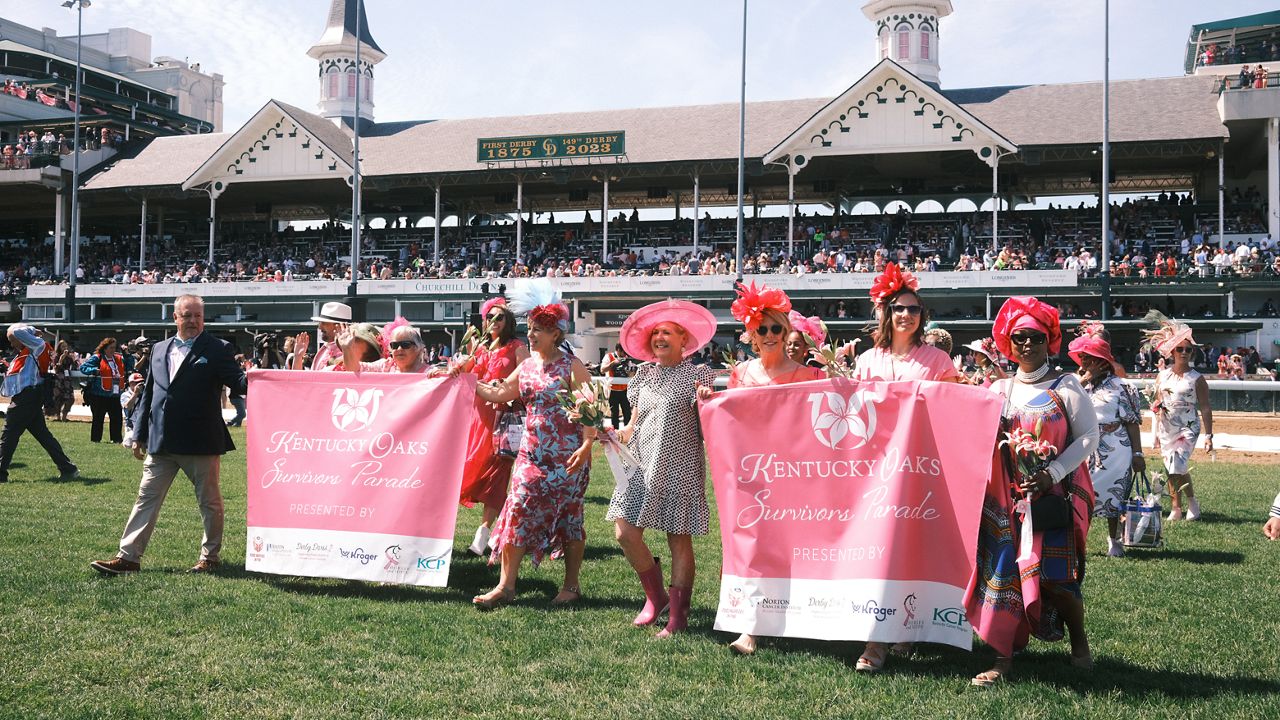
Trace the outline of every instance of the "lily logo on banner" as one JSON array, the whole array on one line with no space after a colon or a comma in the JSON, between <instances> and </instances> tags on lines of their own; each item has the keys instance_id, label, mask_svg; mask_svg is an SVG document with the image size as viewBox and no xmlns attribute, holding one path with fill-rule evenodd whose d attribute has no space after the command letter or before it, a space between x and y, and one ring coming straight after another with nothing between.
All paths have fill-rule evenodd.
<instances>
[{"instance_id":1,"label":"lily logo on banner","mask_svg":"<svg viewBox=\"0 0 1280 720\"><path fill-rule=\"evenodd\" d=\"M340 431L358 431L369 427L375 420L380 404L380 399L383 393L382 389L370 388L362 393L352 388L338 388L333 391L333 401L331 409L331 419L334 426Z\"/></svg>"},{"instance_id":2,"label":"lily logo on banner","mask_svg":"<svg viewBox=\"0 0 1280 720\"><path fill-rule=\"evenodd\" d=\"M832 449L854 449L866 444L876 432L876 414L873 395L864 391L856 391L845 397L836 392L811 393L808 397L811 404L811 423L815 436L823 445ZM857 443L841 446L842 442L855 439Z\"/></svg>"}]
</instances>

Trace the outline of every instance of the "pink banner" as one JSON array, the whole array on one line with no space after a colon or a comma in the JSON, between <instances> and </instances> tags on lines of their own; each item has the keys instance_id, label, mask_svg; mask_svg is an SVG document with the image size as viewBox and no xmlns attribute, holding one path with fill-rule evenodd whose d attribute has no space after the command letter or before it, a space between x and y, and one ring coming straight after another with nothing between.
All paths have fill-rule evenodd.
<instances>
[{"instance_id":1,"label":"pink banner","mask_svg":"<svg viewBox=\"0 0 1280 720\"><path fill-rule=\"evenodd\" d=\"M840 379L721 392L700 408L723 539L722 591L715 627L727 631L833 640L924 641L971 647L971 631L964 614L963 592L974 565L983 494L1002 403L991 391L963 385L928 382L856 382Z\"/></svg>"},{"instance_id":2,"label":"pink banner","mask_svg":"<svg viewBox=\"0 0 1280 720\"><path fill-rule=\"evenodd\" d=\"M258 371L249 373L248 412L248 488L246 569L261 572L443 586L447 584L467 434L474 408L474 376L465 374L453 379L428 379L419 374Z\"/></svg>"}]
</instances>

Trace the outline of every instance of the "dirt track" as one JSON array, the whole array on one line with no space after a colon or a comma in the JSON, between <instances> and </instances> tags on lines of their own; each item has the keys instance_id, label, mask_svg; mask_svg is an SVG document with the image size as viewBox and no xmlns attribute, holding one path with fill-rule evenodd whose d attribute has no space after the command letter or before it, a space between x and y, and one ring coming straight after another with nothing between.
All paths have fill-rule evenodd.
<instances>
[{"instance_id":1,"label":"dirt track","mask_svg":"<svg viewBox=\"0 0 1280 720\"><path fill-rule=\"evenodd\" d=\"M1214 427L1215 433L1268 436L1273 437L1280 436L1280 417L1275 416L1246 413L1224 413L1214 413ZM1216 454L1217 462L1262 465L1280 465L1280 453L1273 453L1231 450L1218 450ZM1209 455L1202 450L1197 450L1192 457L1192 465L1206 464L1214 462ZM1158 453L1148 446L1145 450L1149 458L1155 458L1158 464ZM1149 419L1144 425L1144 430L1150 430Z\"/></svg>"}]
</instances>

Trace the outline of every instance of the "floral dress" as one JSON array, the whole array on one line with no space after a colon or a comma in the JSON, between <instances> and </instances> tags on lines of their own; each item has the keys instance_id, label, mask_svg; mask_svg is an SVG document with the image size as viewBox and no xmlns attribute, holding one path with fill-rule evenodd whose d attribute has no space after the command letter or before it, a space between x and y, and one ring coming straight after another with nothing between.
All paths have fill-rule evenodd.
<instances>
[{"instance_id":1,"label":"floral dress","mask_svg":"<svg viewBox=\"0 0 1280 720\"><path fill-rule=\"evenodd\" d=\"M1159 443L1166 471L1171 474L1186 474L1189 470L1189 461L1201 431L1196 386L1201 374L1194 370L1188 370L1184 375L1178 375L1170 368L1159 373L1156 386L1159 409L1155 416L1155 435Z\"/></svg>"},{"instance_id":2,"label":"floral dress","mask_svg":"<svg viewBox=\"0 0 1280 720\"><path fill-rule=\"evenodd\" d=\"M1089 459L1088 466L1096 494L1095 517L1116 518L1120 516L1120 506L1128 496L1132 483L1131 470L1134 452L1125 425L1141 423L1140 402L1135 391L1129 384L1114 375L1109 375L1098 385L1084 385L1098 417L1100 435L1098 449Z\"/></svg>"},{"instance_id":3,"label":"floral dress","mask_svg":"<svg viewBox=\"0 0 1280 720\"><path fill-rule=\"evenodd\" d=\"M967 617L978 636L1005 658L1026 646L1031 635L1048 642L1064 638L1064 620L1050 604L1042 602L1041 584L1052 584L1080 598L1084 571L1086 541L1095 496L1089 474L1083 463L1071 474L1072 528L1035 531L1030 556L1019 559L1021 516L1014 512L1016 487L1023 481L1018 465L1004 462L997 449L990 478L985 491L979 530L977 563L965 594ZM1021 429L1034 434L1039 423L1040 437L1061 449L1069 445L1069 422L1056 391L1063 375L1024 405L1007 404L1002 415L1002 430ZM1066 478L1046 492L1063 495L1067 487ZM996 385L997 391L1011 392L1009 382Z\"/></svg>"},{"instance_id":4,"label":"floral dress","mask_svg":"<svg viewBox=\"0 0 1280 720\"><path fill-rule=\"evenodd\" d=\"M490 508L501 508L505 501L512 468L512 458L497 453L493 435L497 422L505 407L500 408L477 397L475 403L476 411L468 436L460 498L460 503L468 508L479 502ZM513 339L496 350L480 349L476 352L473 370L479 383L486 383L507 378L516 369L516 356L523 343Z\"/></svg>"},{"instance_id":5,"label":"floral dress","mask_svg":"<svg viewBox=\"0 0 1280 720\"><path fill-rule=\"evenodd\" d=\"M686 361L670 368L650 362L640 365L630 383L627 392L633 411L632 427L634 431L627 448L639 459L639 466L628 482L617 487L611 500L606 520L623 519L635 527L654 529L673 534L706 535L709 528L709 513L705 488L705 461L696 403L697 387L714 382L715 372L706 366L692 364Z\"/></svg>"},{"instance_id":6,"label":"floral dress","mask_svg":"<svg viewBox=\"0 0 1280 720\"><path fill-rule=\"evenodd\" d=\"M558 558L565 542L584 541L583 502L590 475L589 461L574 474L567 471L570 456L583 444L583 428L569 420L556 396L571 380L572 358L566 354L545 366L537 356L527 359L519 367L520 397L527 409L524 434L512 473L510 491L492 532L490 564L498 562L503 546L509 543L526 550L536 568L547 553Z\"/></svg>"}]
</instances>

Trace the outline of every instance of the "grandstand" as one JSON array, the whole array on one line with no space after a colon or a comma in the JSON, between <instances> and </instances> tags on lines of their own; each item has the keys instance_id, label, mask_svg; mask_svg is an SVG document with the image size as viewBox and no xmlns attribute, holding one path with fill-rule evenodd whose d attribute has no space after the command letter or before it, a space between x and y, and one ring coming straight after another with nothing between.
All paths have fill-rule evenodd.
<instances>
[{"instance_id":1,"label":"grandstand","mask_svg":"<svg viewBox=\"0 0 1280 720\"><path fill-rule=\"evenodd\" d=\"M1235 67L1208 61L1196 50L1184 76L1110 82L1112 192L1141 197L1114 206L1110 268L1100 268L1101 213L1090 207L1020 208L1038 200L1100 193L1101 82L953 89L939 85L938 37L951 2L874 0L863 7L879 40L880 59L836 97L747 103L747 217L742 268L735 266L733 222L710 217L707 208L736 205L737 104L703 105L488 118L376 122L371 114L374 66L388 57L361 24L362 113L354 117L355 2L334 0L322 39L309 53L320 65L319 114L272 99L231 133L158 136L104 162L83 184L82 277L73 332L84 338L130 330L164 333L173 296L193 289L208 297L213 328L300 329L319 303L347 293L353 128L360 127L363 237L360 290L371 320L406 314L440 343L455 339L484 294L533 276L554 276L571 300L584 357L593 360L613 343L626 312L655 298L673 295L703 300L726 324L722 341L733 337L728 312L731 283L740 273L788 288L805 312L824 316L838 333L851 338L867 321L866 287L886 260L902 261L920 273L937 317L963 342L988 331L991 313L1009 294L1034 293L1059 305L1068 319L1114 318L1119 348L1135 351L1138 316L1153 307L1190 319L1208 342L1271 348L1280 338L1273 299L1280 286L1276 256L1280 86L1233 87ZM0 204L11 237L0 238L5 284L27 320L64 328L65 268L56 266L57 218ZM1278 19L1268 14L1193 27L1192 41L1219 43L1232 32L1255 41L1271 37ZM1100 274L1106 269L1113 302L1103 309ZM1280 60L1260 61L1280 78Z\"/></svg>"}]
</instances>

